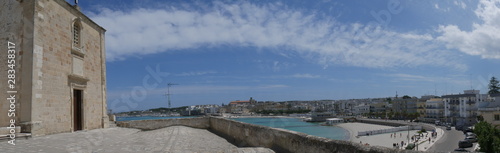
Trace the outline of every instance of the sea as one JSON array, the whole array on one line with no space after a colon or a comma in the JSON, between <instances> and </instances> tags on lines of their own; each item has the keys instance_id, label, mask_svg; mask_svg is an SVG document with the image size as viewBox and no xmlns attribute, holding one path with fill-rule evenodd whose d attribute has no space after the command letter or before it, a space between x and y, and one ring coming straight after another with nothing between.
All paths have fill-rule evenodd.
<instances>
[{"instance_id":1,"label":"sea","mask_svg":"<svg viewBox=\"0 0 500 153\"><path fill-rule=\"evenodd\" d=\"M273 118L232 118L231 119L247 123L265 126L276 128L280 128L304 133L311 135L332 139L337 140L349 140L349 132L342 128L334 126L323 126L318 123L306 122L301 119L297 118ZM172 117L162 117L144 116L139 117L117 117L117 121L141 120L158 119L164 119L185 118L191 118L189 117L180 116Z\"/></svg>"},{"instance_id":2,"label":"sea","mask_svg":"<svg viewBox=\"0 0 500 153\"><path fill-rule=\"evenodd\" d=\"M234 120L252 124L261 125L275 128L279 128L305 133L311 135L332 139L337 140L349 140L350 135L348 131L342 128L335 126L323 126L319 123L307 122L301 120L303 119L295 118L231 118Z\"/></svg>"},{"instance_id":3,"label":"sea","mask_svg":"<svg viewBox=\"0 0 500 153\"><path fill-rule=\"evenodd\" d=\"M116 121L122 121L139 120L143 120L160 119L166 119L183 118L188 118L197 117L195 116L179 116L163 117L146 116L141 116L139 117L116 117Z\"/></svg>"}]
</instances>

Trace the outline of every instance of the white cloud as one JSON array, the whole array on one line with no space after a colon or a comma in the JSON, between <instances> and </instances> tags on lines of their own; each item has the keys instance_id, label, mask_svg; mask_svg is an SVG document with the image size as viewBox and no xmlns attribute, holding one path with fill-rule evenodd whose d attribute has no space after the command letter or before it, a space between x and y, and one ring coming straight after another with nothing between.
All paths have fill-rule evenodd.
<instances>
[{"instance_id":1,"label":"white cloud","mask_svg":"<svg viewBox=\"0 0 500 153\"><path fill-rule=\"evenodd\" d=\"M462 8L463 9L465 9L467 5L462 1L459 1L455 0L454 3L456 5Z\"/></svg>"},{"instance_id":2,"label":"white cloud","mask_svg":"<svg viewBox=\"0 0 500 153\"><path fill-rule=\"evenodd\" d=\"M319 78L322 76L309 74L305 73L307 74L296 74L292 75L292 77L297 78Z\"/></svg>"},{"instance_id":3,"label":"white cloud","mask_svg":"<svg viewBox=\"0 0 500 153\"><path fill-rule=\"evenodd\" d=\"M439 5L437 4L434 5L436 9L439 9Z\"/></svg>"},{"instance_id":4,"label":"white cloud","mask_svg":"<svg viewBox=\"0 0 500 153\"><path fill-rule=\"evenodd\" d=\"M446 43L446 48L453 48L470 55L478 55L483 58L496 59L500 59L500 0L482 0L478 5L477 10L476 8L475 13L484 23L474 23L472 31L467 31L459 29L457 25L452 25L440 26L438 30L443 34L436 39Z\"/></svg>"},{"instance_id":5,"label":"white cloud","mask_svg":"<svg viewBox=\"0 0 500 153\"><path fill-rule=\"evenodd\" d=\"M392 81L400 82L404 81L405 82L417 82L422 83L420 82L440 83L448 83L456 85L465 86L470 85L468 80L467 80L463 78L467 76L433 76L417 75L400 73L397 73L393 74L381 74L382 76L391 77L395 79Z\"/></svg>"},{"instance_id":6,"label":"white cloud","mask_svg":"<svg viewBox=\"0 0 500 153\"><path fill-rule=\"evenodd\" d=\"M376 26L359 24L342 24L328 17L312 13L304 13L299 10L292 10L278 3L274 4L255 5L248 2L233 4L214 2L214 6L202 11L196 11L172 7L172 9L133 9L125 11L104 9L91 17L94 21L107 28L106 42L107 46L107 56L109 61L124 59L131 56L137 56L175 50L191 49L224 45L247 46L259 48L266 48L277 50L278 54L292 52L319 63L325 66L336 64L352 66L377 68L396 67L434 66L449 67L459 69L466 69L465 65L450 59L449 52L437 50L440 46L435 45L433 36L410 33L399 33ZM280 63L275 61L273 70L280 71Z\"/></svg>"},{"instance_id":7,"label":"white cloud","mask_svg":"<svg viewBox=\"0 0 500 153\"><path fill-rule=\"evenodd\" d=\"M189 72L185 72L178 74L175 75L177 76L197 76L209 74L214 74L218 72L215 71L193 71Z\"/></svg>"},{"instance_id":8,"label":"white cloud","mask_svg":"<svg viewBox=\"0 0 500 153\"><path fill-rule=\"evenodd\" d=\"M286 85L276 84L272 84L270 85L248 86L237 86L215 85L193 85L177 86L173 89L169 90L175 94L198 94L217 93L225 93L223 94L238 92L238 93L247 91L264 90L281 88L285 88L289 86ZM162 90L157 90L160 91L166 91L166 89L160 89Z\"/></svg>"}]
</instances>

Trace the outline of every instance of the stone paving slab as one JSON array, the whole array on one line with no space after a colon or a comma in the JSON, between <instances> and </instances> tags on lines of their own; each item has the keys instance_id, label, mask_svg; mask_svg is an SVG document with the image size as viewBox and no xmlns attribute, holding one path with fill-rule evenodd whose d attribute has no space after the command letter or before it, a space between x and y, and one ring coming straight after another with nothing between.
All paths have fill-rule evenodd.
<instances>
[{"instance_id":1,"label":"stone paving slab","mask_svg":"<svg viewBox=\"0 0 500 153\"><path fill-rule=\"evenodd\" d=\"M7 143L6 141L0 141L0 152L4 153L61 153L65 152L78 153L94 153L139 152L150 152L154 153L169 152L188 152L199 153L203 152L216 153L231 153L235 152L240 153L274 152L267 148L239 148L228 142L224 139L204 129L198 129L181 126L173 126L171 127L149 131L141 131L137 129L121 128L118 127L105 129L99 129L87 131L82 131L71 133L63 133L31 138L27 140L17 140L15 146Z\"/></svg>"}]
</instances>

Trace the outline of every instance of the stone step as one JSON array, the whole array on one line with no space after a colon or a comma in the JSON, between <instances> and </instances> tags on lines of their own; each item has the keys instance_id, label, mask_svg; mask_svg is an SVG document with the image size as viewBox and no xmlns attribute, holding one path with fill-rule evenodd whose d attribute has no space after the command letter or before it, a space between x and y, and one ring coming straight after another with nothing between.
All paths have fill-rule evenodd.
<instances>
[{"instance_id":1,"label":"stone step","mask_svg":"<svg viewBox=\"0 0 500 153\"><path fill-rule=\"evenodd\" d=\"M114 122L116 121L109 121L109 128L117 127L116 123Z\"/></svg>"},{"instance_id":2,"label":"stone step","mask_svg":"<svg viewBox=\"0 0 500 153\"><path fill-rule=\"evenodd\" d=\"M15 136L16 141L18 139L22 139L22 138L26 139L31 138L31 133L16 133ZM7 141L11 140L10 135L0 135L0 141Z\"/></svg>"}]
</instances>

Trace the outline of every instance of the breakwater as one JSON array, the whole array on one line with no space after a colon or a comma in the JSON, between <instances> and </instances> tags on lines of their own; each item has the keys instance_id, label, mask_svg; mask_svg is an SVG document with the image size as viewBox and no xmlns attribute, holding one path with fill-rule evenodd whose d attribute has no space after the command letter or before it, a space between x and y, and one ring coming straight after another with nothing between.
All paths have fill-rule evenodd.
<instances>
[{"instance_id":1,"label":"breakwater","mask_svg":"<svg viewBox=\"0 0 500 153\"><path fill-rule=\"evenodd\" d=\"M257 125L216 117L201 117L199 118L163 119L155 120L147 120L125 121L117 122L117 125L121 127L134 128L145 130L152 130L177 125L186 126L196 128L207 129L239 147L262 147L269 148L277 152L295 152L300 153L304 152L327 153L334 152L377 153L382 153L411 152L415 152L375 146L365 146L361 144L348 141L339 140L335 140L309 135L302 133L288 130Z\"/></svg>"}]
</instances>

